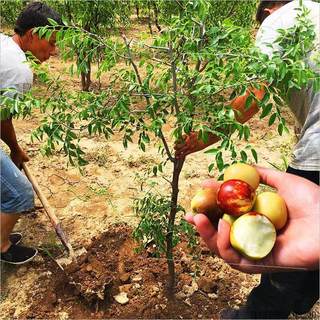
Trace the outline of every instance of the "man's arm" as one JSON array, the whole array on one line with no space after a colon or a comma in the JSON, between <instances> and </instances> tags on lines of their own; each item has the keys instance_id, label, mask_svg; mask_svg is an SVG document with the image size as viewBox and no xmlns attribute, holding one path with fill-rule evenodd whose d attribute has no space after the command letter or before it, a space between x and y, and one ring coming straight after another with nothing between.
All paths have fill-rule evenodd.
<instances>
[{"instance_id":1,"label":"man's arm","mask_svg":"<svg viewBox=\"0 0 320 320\"><path fill-rule=\"evenodd\" d=\"M11 118L6 120L1 120L0 137L9 147L11 152L11 158L12 160L18 168L20 168L22 164L22 162L26 162L30 160L27 154L22 150L17 141L12 119Z\"/></svg>"},{"instance_id":2,"label":"man's arm","mask_svg":"<svg viewBox=\"0 0 320 320\"><path fill-rule=\"evenodd\" d=\"M236 120L241 123L244 123L250 119L258 112L259 108L256 100L253 100L249 108L245 108L246 100L252 92L258 100L262 100L265 94L265 90L263 86L259 89L253 89L249 91L244 95L236 98L230 104L233 110L237 111L236 114ZM188 135L184 137L184 141L181 143L175 145L176 155L178 157L183 157L189 154L202 150L211 145L219 141L219 137L213 134L209 133L208 137L208 141L209 142L205 143L197 137L199 137L198 132L193 132Z\"/></svg>"}]
</instances>

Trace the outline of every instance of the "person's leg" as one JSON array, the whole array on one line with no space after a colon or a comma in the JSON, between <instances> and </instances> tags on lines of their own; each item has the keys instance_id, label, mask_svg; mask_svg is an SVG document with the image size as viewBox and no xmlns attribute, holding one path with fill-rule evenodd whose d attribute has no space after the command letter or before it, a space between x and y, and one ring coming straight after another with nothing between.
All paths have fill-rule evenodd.
<instances>
[{"instance_id":1,"label":"person's leg","mask_svg":"<svg viewBox=\"0 0 320 320\"><path fill-rule=\"evenodd\" d=\"M262 274L261 277L260 284L252 290L247 298L246 304L242 306L238 309L228 309L224 310L221 314L221 319L287 319L292 309L292 303L291 299L290 294L286 294L281 288L275 287L270 279L270 274Z\"/></svg>"},{"instance_id":2,"label":"person's leg","mask_svg":"<svg viewBox=\"0 0 320 320\"><path fill-rule=\"evenodd\" d=\"M1 251L0 260L6 262L16 264L20 264L31 260L37 253L36 249L26 247L17 245L10 242L9 236L21 213L25 213L26 212L34 207L34 195L32 186L28 180L14 164L4 152L0 149L0 178L1 186L0 184L1 192L0 219L1 241Z\"/></svg>"},{"instance_id":3,"label":"person's leg","mask_svg":"<svg viewBox=\"0 0 320 320\"><path fill-rule=\"evenodd\" d=\"M13 228L20 216L19 214L8 214L0 212L0 220L1 240L1 252L6 252L9 248L11 244L9 240L9 236Z\"/></svg>"},{"instance_id":4,"label":"person's leg","mask_svg":"<svg viewBox=\"0 0 320 320\"><path fill-rule=\"evenodd\" d=\"M308 312L319 298L319 270L314 271L294 271L271 273L266 273L261 275L260 284L252 290L248 297L245 305L238 310L227 310L221 314L223 319L286 319L293 312L301 314ZM287 172L303 177L315 183L319 184L319 171L303 171L294 169L289 167Z\"/></svg>"}]
</instances>

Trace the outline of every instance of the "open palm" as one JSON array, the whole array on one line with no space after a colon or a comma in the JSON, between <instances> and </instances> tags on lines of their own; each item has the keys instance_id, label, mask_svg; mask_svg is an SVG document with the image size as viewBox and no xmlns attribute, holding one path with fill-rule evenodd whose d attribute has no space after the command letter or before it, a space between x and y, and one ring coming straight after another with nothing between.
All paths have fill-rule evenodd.
<instances>
[{"instance_id":1,"label":"open palm","mask_svg":"<svg viewBox=\"0 0 320 320\"><path fill-rule=\"evenodd\" d=\"M319 267L320 244L320 187L313 183L303 178L290 174L264 168L256 167L261 177L261 182L275 188L279 194L283 197L287 205L288 213L288 220L286 225L278 234L276 242L272 251L266 258L256 261L252 261L243 257L231 247L230 240L230 225L225 221L220 219L217 231L205 215L201 214L193 216L189 213L186 217L186 220L195 225L200 235L208 247L228 263L234 268L244 272L253 273L258 273L291 269L315 269ZM205 187L218 188L219 184L211 179L202 183Z\"/></svg>"}]
</instances>

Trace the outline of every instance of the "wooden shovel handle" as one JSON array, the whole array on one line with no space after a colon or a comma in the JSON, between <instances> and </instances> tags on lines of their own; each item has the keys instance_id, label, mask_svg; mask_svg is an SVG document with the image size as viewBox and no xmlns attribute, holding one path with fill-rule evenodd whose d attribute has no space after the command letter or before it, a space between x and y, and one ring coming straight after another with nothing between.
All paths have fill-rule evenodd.
<instances>
[{"instance_id":1,"label":"wooden shovel handle","mask_svg":"<svg viewBox=\"0 0 320 320\"><path fill-rule=\"evenodd\" d=\"M53 209L50 205L45 196L41 190L38 184L36 179L31 173L28 167L24 161L22 165L24 171L27 177L31 183L38 197L41 202L51 221L54 226L56 226L59 224L59 220L56 216Z\"/></svg>"}]
</instances>

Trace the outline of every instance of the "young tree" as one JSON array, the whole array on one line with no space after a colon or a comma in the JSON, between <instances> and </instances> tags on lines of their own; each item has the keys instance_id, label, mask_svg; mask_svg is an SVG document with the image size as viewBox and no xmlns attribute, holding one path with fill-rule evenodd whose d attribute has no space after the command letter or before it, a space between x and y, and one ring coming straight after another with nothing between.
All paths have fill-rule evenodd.
<instances>
[{"instance_id":1,"label":"young tree","mask_svg":"<svg viewBox=\"0 0 320 320\"><path fill-rule=\"evenodd\" d=\"M88 1L84 0L62 0L58 1L52 0L47 0L48 4L54 8L64 16L66 24L76 27L90 33L107 38L113 35L118 25L126 26L129 22L130 8L128 1L122 0L110 0L106 1L92 0ZM89 91L92 80L92 74L91 67L93 62L100 63L103 58L101 50L92 46L89 40L89 43L81 42L80 48L74 38L65 38L63 46L64 50L63 53L65 59L72 58L76 55L77 59L77 71L81 77L81 86L83 91Z\"/></svg>"},{"instance_id":2,"label":"young tree","mask_svg":"<svg viewBox=\"0 0 320 320\"><path fill-rule=\"evenodd\" d=\"M252 93L247 99L247 107L255 98L261 109L260 118L270 116L269 125L277 121L279 134L286 130L285 121L281 115L281 109L292 88L300 88L312 80L316 89L320 88L320 77L304 63L303 56L312 47L314 37L305 9L301 9L299 26L281 32L278 40L284 51L274 55L272 59L260 53L254 46L250 31L234 25L228 21L215 25L210 24L211 3L203 0L184 2L180 16L171 20L171 24L154 39L153 45L137 42L122 35L121 39L107 40L87 30L71 27L60 31L57 38L61 45L66 41L76 42L79 47L90 44L93 51L99 48L103 52L104 60L98 72L114 71L110 87L102 92L79 92L71 93L55 89L52 95L41 104L47 114L42 124L32 136L41 140L46 136L45 152L49 154L57 147L62 149L68 156L71 163L86 164L85 156L78 143L84 133L91 135L102 134L108 139L116 130L122 132L124 148L137 136L140 149L144 152L154 137L159 144L160 162L153 169L153 174L161 173L164 165L171 165L172 175L169 182L170 190L169 195L148 193L135 203L142 220L135 233L136 238L154 240L160 252L166 255L169 273L168 287L172 293L175 286L175 271L173 249L179 232L184 231L189 234L190 230L176 223L177 213L183 209L178 203L179 179L185 160L174 156L173 143L192 131L197 131L204 142L210 132L220 138L219 144L206 152L213 155L214 161L209 170L217 167L220 172L231 162L248 160L248 151L257 162L257 152L249 145L239 150L236 143L241 139L248 140L250 133L249 127L237 121L235 111L229 106L233 98L268 83L267 92L262 100L257 100ZM7 100L9 108L17 113L29 113L33 103L30 98L12 104ZM52 31L49 27L43 27L41 32L48 38ZM164 124L171 124L172 131L169 136L164 130ZM124 69L117 66L122 60L128 64ZM141 98L144 102L144 107L136 108L137 103L141 104Z\"/></svg>"}]
</instances>

